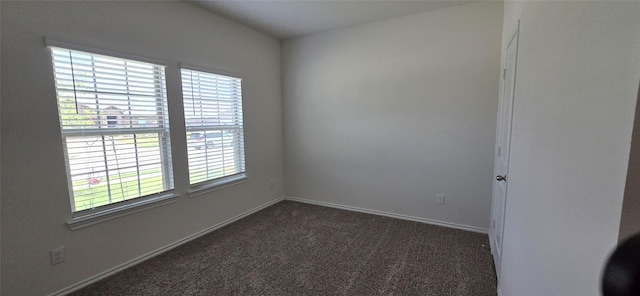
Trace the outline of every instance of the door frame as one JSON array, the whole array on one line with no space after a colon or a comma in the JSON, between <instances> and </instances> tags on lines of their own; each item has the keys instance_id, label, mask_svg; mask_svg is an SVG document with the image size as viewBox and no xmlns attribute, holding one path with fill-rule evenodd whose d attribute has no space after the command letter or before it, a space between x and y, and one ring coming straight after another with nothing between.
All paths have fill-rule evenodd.
<instances>
[{"instance_id":1,"label":"door frame","mask_svg":"<svg viewBox=\"0 0 640 296\"><path fill-rule=\"evenodd\" d=\"M498 115L496 127L496 133L494 157L494 178L500 173L498 172L499 158L500 136L499 131L503 124L502 111L507 88L506 73L508 54L508 49L514 41L515 49L513 80L513 99L511 103L511 117L508 124L512 126L513 120L513 113L515 102L516 81L517 71L517 64L519 45L520 20L517 20L516 26L509 35L509 39L502 50L503 54L502 61L500 85L500 94L498 108ZM508 182L505 186L505 194L502 207L502 212L498 214L496 196L498 182L493 178L492 185L492 201L490 222L489 229L489 236L490 244L498 281L500 280L500 274L502 259L502 253L504 249L504 231L506 223L505 217L506 217L508 194ZM503 221L500 229L501 243L499 251L496 245L496 221ZM506 170L507 175L509 175L509 166L511 151L512 127L509 130L509 155L507 159ZM501 215L503 219L497 219Z\"/></svg>"}]
</instances>

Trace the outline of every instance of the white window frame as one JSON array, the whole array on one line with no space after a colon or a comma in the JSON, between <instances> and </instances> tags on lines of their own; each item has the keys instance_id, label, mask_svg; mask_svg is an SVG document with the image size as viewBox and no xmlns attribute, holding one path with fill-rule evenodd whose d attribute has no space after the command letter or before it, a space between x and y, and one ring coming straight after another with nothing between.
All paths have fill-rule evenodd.
<instances>
[{"instance_id":1,"label":"white window frame","mask_svg":"<svg viewBox=\"0 0 640 296\"><path fill-rule=\"evenodd\" d=\"M239 156L234 159L236 167L241 167L240 171L229 175L197 182L192 182L191 177L191 169L188 164L190 187L187 192L191 198L211 191L220 189L246 182L249 178L246 171L246 155L244 147L244 121L243 123L244 114L242 96L243 98L242 75L237 74L226 71L213 70L195 66L180 63L180 73L182 89L184 113L188 112L185 105L189 104L187 95L190 90L185 89L184 71L193 71L211 75L222 76L240 80L239 102L236 103L239 108L240 118L236 125L213 124L200 126L191 126L188 123L187 114L185 114L185 127L187 140L188 142L191 133L205 130L212 131L235 130L235 136L238 141L234 147L234 155ZM189 150L193 148L188 145L187 149L188 159L193 151Z\"/></svg>"},{"instance_id":2,"label":"white window frame","mask_svg":"<svg viewBox=\"0 0 640 296\"><path fill-rule=\"evenodd\" d=\"M164 108L161 119L162 123L155 127L142 127L138 126L125 128L89 128L75 129L63 128L61 123L61 132L65 154L65 161L70 197L70 204L72 208L72 216L67 225L74 230L136 212L176 202L179 196L174 191L174 184L168 115L168 104L166 94L166 75L163 75L158 89L163 90L159 95L165 104L159 108ZM156 134L165 141L159 145L159 149L161 157L161 172L164 186L164 190L153 194L141 196L100 206L90 209L75 211L74 197L66 138L93 135L100 136L103 142L105 136L129 134L138 134L141 133L149 133ZM152 64L165 69L166 63L152 59L79 45L49 38L45 38L45 45L50 48L59 48L64 50L79 51L94 55L98 55ZM56 85L56 101L58 101L58 89ZM52 68L55 74L55 67L52 59Z\"/></svg>"}]
</instances>

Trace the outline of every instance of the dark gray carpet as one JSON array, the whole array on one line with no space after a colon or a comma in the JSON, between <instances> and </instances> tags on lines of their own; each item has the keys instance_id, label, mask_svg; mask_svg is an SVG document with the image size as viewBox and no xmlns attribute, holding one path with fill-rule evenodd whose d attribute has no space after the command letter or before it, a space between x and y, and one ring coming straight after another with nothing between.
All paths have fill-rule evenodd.
<instances>
[{"instance_id":1,"label":"dark gray carpet","mask_svg":"<svg viewBox=\"0 0 640 296\"><path fill-rule=\"evenodd\" d=\"M76 292L71 295L475 295L496 295L496 280L487 235L373 215L347 211L289 201L283 201L243 219Z\"/></svg>"}]
</instances>

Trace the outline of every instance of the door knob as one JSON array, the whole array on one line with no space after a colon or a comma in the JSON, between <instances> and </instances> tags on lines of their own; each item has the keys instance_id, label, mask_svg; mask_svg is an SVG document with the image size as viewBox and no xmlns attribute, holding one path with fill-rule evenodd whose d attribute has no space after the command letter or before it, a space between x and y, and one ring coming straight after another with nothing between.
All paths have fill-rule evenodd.
<instances>
[{"instance_id":1,"label":"door knob","mask_svg":"<svg viewBox=\"0 0 640 296\"><path fill-rule=\"evenodd\" d=\"M506 181L506 175L502 176L504 175L497 175L496 178L497 181Z\"/></svg>"}]
</instances>

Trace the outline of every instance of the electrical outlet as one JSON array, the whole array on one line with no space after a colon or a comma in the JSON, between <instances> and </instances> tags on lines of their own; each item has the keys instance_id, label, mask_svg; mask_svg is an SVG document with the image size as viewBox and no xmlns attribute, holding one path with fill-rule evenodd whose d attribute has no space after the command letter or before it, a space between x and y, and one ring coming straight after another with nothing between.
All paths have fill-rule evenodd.
<instances>
[{"instance_id":1,"label":"electrical outlet","mask_svg":"<svg viewBox=\"0 0 640 296\"><path fill-rule=\"evenodd\" d=\"M60 247L55 249L51 249L50 252L51 260L51 264L54 265L65 261L66 260L66 256L64 250L64 246L62 246Z\"/></svg>"},{"instance_id":2,"label":"electrical outlet","mask_svg":"<svg viewBox=\"0 0 640 296\"><path fill-rule=\"evenodd\" d=\"M443 194L438 194L437 197L437 204L440 205L444 205L445 203L445 195Z\"/></svg>"}]
</instances>

